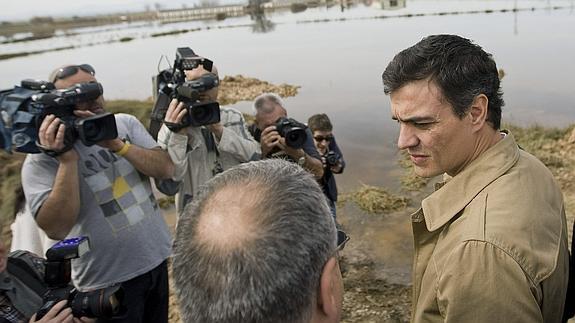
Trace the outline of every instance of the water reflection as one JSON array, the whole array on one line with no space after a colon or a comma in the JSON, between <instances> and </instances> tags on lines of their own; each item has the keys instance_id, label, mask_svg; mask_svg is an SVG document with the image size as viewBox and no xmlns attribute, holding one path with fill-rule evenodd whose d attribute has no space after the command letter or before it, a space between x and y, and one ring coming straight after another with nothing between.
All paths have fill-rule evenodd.
<instances>
[{"instance_id":1,"label":"water reflection","mask_svg":"<svg viewBox=\"0 0 575 323\"><path fill-rule=\"evenodd\" d=\"M252 26L252 31L256 33L266 33L274 30L275 24L271 20L267 18L263 5L265 1L263 0L249 0L249 3L246 9L249 13L250 19L254 22Z\"/></svg>"}]
</instances>

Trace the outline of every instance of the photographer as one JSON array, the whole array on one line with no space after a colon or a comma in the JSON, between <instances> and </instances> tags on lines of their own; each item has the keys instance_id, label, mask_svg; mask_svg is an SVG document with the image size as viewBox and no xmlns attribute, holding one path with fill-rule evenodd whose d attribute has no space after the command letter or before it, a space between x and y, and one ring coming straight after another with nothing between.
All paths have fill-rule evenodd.
<instances>
[{"instance_id":1,"label":"photographer","mask_svg":"<svg viewBox=\"0 0 575 323\"><path fill-rule=\"evenodd\" d=\"M254 101L255 119L255 128L251 128L253 137L261 143L262 158L279 157L284 157L312 173L318 181L323 175L323 167L321 162L321 158L313 143L311 131L303 125L292 119L288 119L293 128L305 129L305 133L299 133L295 139L300 142L299 148L294 148L293 145L286 144L286 138L282 136L278 128L278 121L287 119L287 113L282 100L276 93L265 93L258 96Z\"/></svg>"},{"instance_id":2,"label":"photographer","mask_svg":"<svg viewBox=\"0 0 575 323\"><path fill-rule=\"evenodd\" d=\"M336 204L338 195L336 182L333 174L341 174L345 167L345 162L342 153L337 144L334 136L332 123L326 114L317 114L312 116L308 120L308 125L312 132L315 145L321 156L324 169L324 174L320 181L324 194L326 195L332 216L336 221Z\"/></svg>"},{"instance_id":3,"label":"photographer","mask_svg":"<svg viewBox=\"0 0 575 323\"><path fill-rule=\"evenodd\" d=\"M0 239L0 323L17 323L29 320L30 322L45 323L83 323L94 322L94 320L86 318L76 318L72 316L72 312L70 308L66 307L67 301L62 301L57 304L40 320L36 320L36 316L35 312L42 306L42 291L46 290L43 281L44 263L44 259L25 251L16 251L7 256L7 248Z\"/></svg>"},{"instance_id":4,"label":"photographer","mask_svg":"<svg viewBox=\"0 0 575 323\"><path fill-rule=\"evenodd\" d=\"M260 159L261 152L258 144L249 133L243 116L239 111L229 108L220 108L220 122L199 126L188 126L177 128L188 115L188 110L186 104L173 99L170 103L164 119L164 123L158 132L158 141L162 148L167 150L175 166L174 181L180 182L179 192L176 196L176 205L178 213L182 211L184 206L195 197L200 186L217 174L231 167L241 163ZM200 80L203 76L213 73L217 77L218 73L216 67L212 66L210 72L202 64L192 69L185 71L187 81ZM200 93L199 102L217 102L218 85L208 90ZM171 125L171 129L166 125Z\"/></svg>"},{"instance_id":5,"label":"photographer","mask_svg":"<svg viewBox=\"0 0 575 323\"><path fill-rule=\"evenodd\" d=\"M22 181L28 205L38 224L50 238L61 240L68 236L89 236L92 250L79 259L75 259L72 264L72 282L81 291L100 289L120 283L125 288L127 313L124 322L168 322L168 296L167 259L171 251L171 238L152 191L149 177L168 178L173 175L173 165L167 153L161 149L135 117L125 114L115 114L117 137L88 146L78 139L68 146L65 142L67 125L53 115L46 116L39 128L37 145L46 153L27 155L22 170ZM66 89L76 84L92 84L96 82L95 71L89 64L65 66L54 71L49 79L57 89ZM104 112L105 101L101 95L95 99L77 104L74 108L74 114L81 120Z\"/></svg>"}]
</instances>

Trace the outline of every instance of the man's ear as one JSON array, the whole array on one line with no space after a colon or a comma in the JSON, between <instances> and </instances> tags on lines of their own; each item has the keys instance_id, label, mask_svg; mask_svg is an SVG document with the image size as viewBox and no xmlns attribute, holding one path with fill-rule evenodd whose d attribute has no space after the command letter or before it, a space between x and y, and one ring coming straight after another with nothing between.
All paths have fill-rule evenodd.
<instances>
[{"instance_id":1,"label":"man's ear","mask_svg":"<svg viewBox=\"0 0 575 323\"><path fill-rule=\"evenodd\" d=\"M339 298L337 294L339 290L338 286L339 268L336 257L331 257L326 263L323 268L320 281L317 298L317 316L322 317L329 322L334 322L338 319L339 313Z\"/></svg>"},{"instance_id":2,"label":"man's ear","mask_svg":"<svg viewBox=\"0 0 575 323\"><path fill-rule=\"evenodd\" d=\"M488 111L488 98L483 94L478 94L474 99L469 110L469 114L471 118L472 126L473 130L476 131L481 130L486 122Z\"/></svg>"}]
</instances>

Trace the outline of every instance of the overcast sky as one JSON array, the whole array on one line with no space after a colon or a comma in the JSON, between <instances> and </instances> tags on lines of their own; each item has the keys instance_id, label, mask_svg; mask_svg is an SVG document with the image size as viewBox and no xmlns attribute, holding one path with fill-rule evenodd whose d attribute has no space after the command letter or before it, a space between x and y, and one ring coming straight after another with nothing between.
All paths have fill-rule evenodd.
<instances>
[{"instance_id":1,"label":"overcast sky","mask_svg":"<svg viewBox=\"0 0 575 323\"><path fill-rule=\"evenodd\" d=\"M147 5L151 8L155 8L155 3L159 3L162 7L179 8L184 4L191 8L195 4L199 3L203 0L172 0L168 1L152 0L16 0L0 0L0 20L26 20L35 16L61 16L86 15L108 13L131 11L144 11ZM242 1L223 0L219 0L218 3L237 3Z\"/></svg>"}]
</instances>

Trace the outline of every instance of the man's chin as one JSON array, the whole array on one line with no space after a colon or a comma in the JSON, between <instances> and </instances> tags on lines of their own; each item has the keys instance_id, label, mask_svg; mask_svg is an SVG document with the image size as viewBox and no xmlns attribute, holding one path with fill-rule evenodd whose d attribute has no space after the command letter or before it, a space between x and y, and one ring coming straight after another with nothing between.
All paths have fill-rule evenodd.
<instances>
[{"instance_id":1,"label":"man's chin","mask_svg":"<svg viewBox=\"0 0 575 323\"><path fill-rule=\"evenodd\" d=\"M417 176L425 178L431 178L441 174L443 173L435 170L426 167L422 167L414 165L414 171Z\"/></svg>"}]
</instances>

